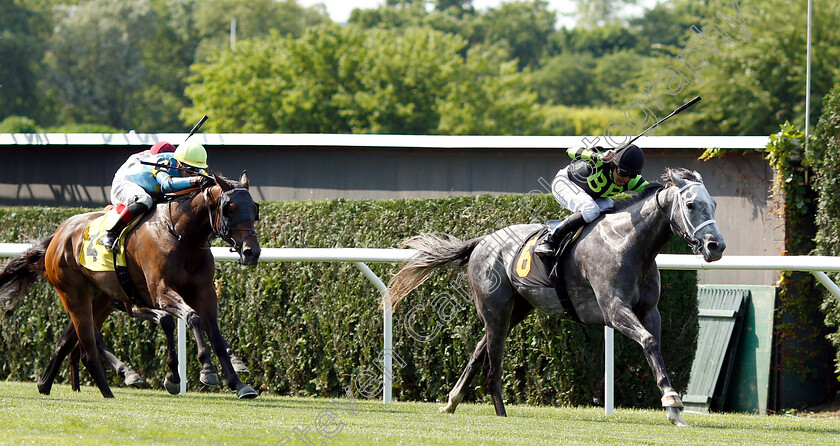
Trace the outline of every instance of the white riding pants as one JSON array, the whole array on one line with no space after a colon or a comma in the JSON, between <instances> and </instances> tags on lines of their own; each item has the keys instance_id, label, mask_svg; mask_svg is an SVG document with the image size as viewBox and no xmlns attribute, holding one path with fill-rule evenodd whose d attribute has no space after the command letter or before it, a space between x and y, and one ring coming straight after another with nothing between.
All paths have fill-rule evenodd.
<instances>
[{"instance_id":1,"label":"white riding pants","mask_svg":"<svg viewBox=\"0 0 840 446\"><path fill-rule=\"evenodd\" d=\"M133 203L138 202L142 203L150 209L153 205L153 199L143 188L126 178L115 178L112 184L110 196L112 204L116 205L121 203L127 206Z\"/></svg>"},{"instance_id":2,"label":"white riding pants","mask_svg":"<svg viewBox=\"0 0 840 446\"><path fill-rule=\"evenodd\" d=\"M569 178L567 168L559 170L552 183L552 194L561 206L573 212L580 212L584 220L588 223L593 221L601 214L602 210L612 207L615 203L612 199L604 197L595 199L589 195Z\"/></svg>"}]
</instances>

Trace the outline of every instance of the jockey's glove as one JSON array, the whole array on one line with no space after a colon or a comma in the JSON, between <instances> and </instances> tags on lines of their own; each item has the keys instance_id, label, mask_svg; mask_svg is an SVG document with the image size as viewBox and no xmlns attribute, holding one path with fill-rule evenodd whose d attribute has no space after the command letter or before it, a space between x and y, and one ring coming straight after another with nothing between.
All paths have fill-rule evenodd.
<instances>
[{"instance_id":1,"label":"jockey's glove","mask_svg":"<svg viewBox=\"0 0 840 446\"><path fill-rule=\"evenodd\" d=\"M198 187L202 190L215 184L215 181L211 178L203 176L195 176L191 178L191 185L194 187Z\"/></svg>"}]
</instances>

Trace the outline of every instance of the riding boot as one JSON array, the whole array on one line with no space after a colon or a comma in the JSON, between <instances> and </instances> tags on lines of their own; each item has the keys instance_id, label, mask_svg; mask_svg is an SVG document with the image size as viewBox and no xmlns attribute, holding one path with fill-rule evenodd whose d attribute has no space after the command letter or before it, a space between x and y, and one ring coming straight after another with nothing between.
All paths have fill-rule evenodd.
<instances>
[{"instance_id":1,"label":"riding boot","mask_svg":"<svg viewBox=\"0 0 840 446\"><path fill-rule=\"evenodd\" d=\"M571 215L544 236L540 243L534 249L534 253L539 256L554 256L560 243L566 235L585 225L586 222L580 212L576 212Z\"/></svg>"},{"instance_id":2,"label":"riding boot","mask_svg":"<svg viewBox=\"0 0 840 446\"><path fill-rule=\"evenodd\" d=\"M130 205L125 207L119 215L119 218L112 228L107 230L104 236L100 239L100 243L112 252L115 252L115 248L121 233L125 228L136 216L141 215L149 209L144 203L136 202Z\"/></svg>"}]
</instances>

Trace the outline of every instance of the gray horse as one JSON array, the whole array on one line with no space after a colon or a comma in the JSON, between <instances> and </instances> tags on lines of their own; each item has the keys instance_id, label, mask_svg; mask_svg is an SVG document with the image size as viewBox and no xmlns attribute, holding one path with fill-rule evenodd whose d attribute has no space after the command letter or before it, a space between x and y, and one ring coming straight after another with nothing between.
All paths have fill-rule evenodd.
<instances>
[{"instance_id":1,"label":"gray horse","mask_svg":"<svg viewBox=\"0 0 840 446\"><path fill-rule=\"evenodd\" d=\"M579 239L571 244L559 260L558 270L580 322L588 326L609 326L640 344L656 378L668 420L680 427L688 426L680 417L681 399L671 384L664 365L660 345L661 321L657 305L660 294L660 278L655 258L674 232L684 238L708 262L721 259L725 244L714 219L716 204L707 191L699 174L685 169L667 169L663 175L666 186L642 195L614 212L605 214L584 229ZM497 416L506 416L501 390L502 363L504 343L512 328L521 321L536 307L558 317L567 317L559 309L557 298L547 299L545 290L517 287L510 279L509 272L523 241L541 228L541 224L508 226L492 234L463 242L452 237L446 239L425 233L411 238L403 245L422 251L406 263L390 282L387 298L395 305L412 290L429 278L435 268L450 263L468 263L468 280L478 313L485 327L485 334L477 344L459 380L449 394L448 404L440 408L441 412L454 412L481 366L488 365L486 378Z\"/></svg>"}]
</instances>

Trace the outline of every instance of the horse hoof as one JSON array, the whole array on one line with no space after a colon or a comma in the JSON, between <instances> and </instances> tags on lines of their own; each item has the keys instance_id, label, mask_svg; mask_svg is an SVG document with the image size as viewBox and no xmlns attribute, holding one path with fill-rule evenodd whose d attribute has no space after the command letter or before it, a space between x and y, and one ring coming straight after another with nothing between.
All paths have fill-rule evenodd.
<instances>
[{"instance_id":1,"label":"horse hoof","mask_svg":"<svg viewBox=\"0 0 840 446\"><path fill-rule=\"evenodd\" d=\"M438 410L439 413L454 413L455 409L454 407L449 407L452 405L448 404L447 406L440 407Z\"/></svg>"},{"instance_id":2,"label":"horse hoof","mask_svg":"<svg viewBox=\"0 0 840 446\"><path fill-rule=\"evenodd\" d=\"M143 383L143 380L140 376L140 375L135 372L130 372L132 373L127 373L124 380L124 384L128 386L134 386L139 385Z\"/></svg>"},{"instance_id":3,"label":"horse hoof","mask_svg":"<svg viewBox=\"0 0 840 446\"><path fill-rule=\"evenodd\" d=\"M245 385L237 391L237 395L239 399L250 399L257 398L258 394L251 386Z\"/></svg>"},{"instance_id":4,"label":"horse hoof","mask_svg":"<svg viewBox=\"0 0 840 446\"><path fill-rule=\"evenodd\" d=\"M679 409L675 407L666 407L666 413L667 419L673 424L678 427L689 427L689 425L681 418Z\"/></svg>"},{"instance_id":5,"label":"horse hoof","mask_svg":"<svg viewBox=\"0 0 840 446\"><path fill-rule=\"evenodd\" d=\"M231 363L235 372L238 374L249 374L250 372L249 370L242 360L238 358L231 358Z\"/></svg>"},{"instance_id":6,"label":"horse hoof","mask_svg":"<svg viewBox=\"0 0 840 446\"><path fill-rule=\"evenodd\" d=\"M170 394L175 395L179 394L180 392L180 383L175 383L171 381L167 378L165 378L164 385L166 389Z\"/></svg>"},{"instance_id":7,"label":"horse hoof","mask_svg":"<svg viewBox=\"0 0 840 446\"><path fill-rule=\"evenodd\" d=\"M37 386L40 393L44 395L50 395L51 390L51 386L42 385L40 382Z\"/></svg>"},{"instance_id":8,"label":"horse hoof","mask_svg":"<svg viewBox=\"0 0 840 446\"><path fill-rule=\"evenodd\" d=\"M201 373L199 378L201 383L207 386L215 386L219 385L219 379L217 373Z\"/></svg>"}]
</instances>

